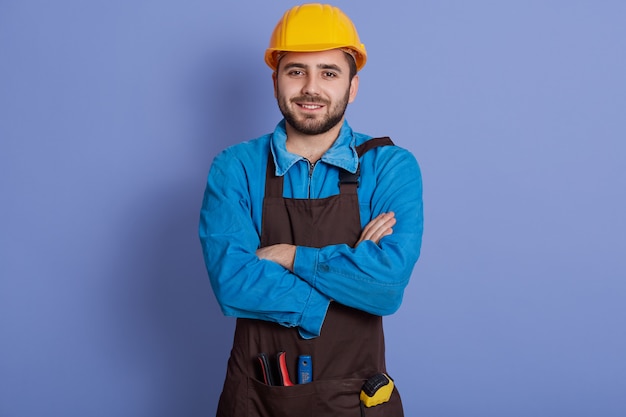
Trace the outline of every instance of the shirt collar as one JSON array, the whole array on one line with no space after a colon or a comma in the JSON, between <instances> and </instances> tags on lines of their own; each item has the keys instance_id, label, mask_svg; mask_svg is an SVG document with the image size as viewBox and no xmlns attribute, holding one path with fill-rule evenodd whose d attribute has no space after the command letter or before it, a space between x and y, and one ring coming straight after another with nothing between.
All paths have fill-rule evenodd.
<instances>
[{"instance_id":1,"label":"shirt collar","mask_svg":"<svg viewBox=\"0 0 626 417\"><path fill-rule=\"evenodd\" d=\"M352 173L356 173L358 166L358 157L355 147L355 135L345 119L338 136L333 144L320 159L326 163L346 170ZM271 149L276 167L276 176L283 176L296 162L306 159L302 156L291 153L286 149L286 143L287 137L284 118L276 127L272 135L271 142Z\"/></svg>"}]
</instances>

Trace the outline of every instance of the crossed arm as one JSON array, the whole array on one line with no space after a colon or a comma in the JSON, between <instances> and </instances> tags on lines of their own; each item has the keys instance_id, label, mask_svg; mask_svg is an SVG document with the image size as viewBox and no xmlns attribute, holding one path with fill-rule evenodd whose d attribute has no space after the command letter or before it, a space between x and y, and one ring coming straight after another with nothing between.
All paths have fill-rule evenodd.
<instances>
[{"instance_id":1,"label":"crossed arm","mask_svg":"<svg viewBox=\"0 0 626 417\"><path fill-rule=\"evenodd\" d=\"M362 242L366 240L370 240L377 244L379 243L380 239L393 233L392 227L396 224L395 214L392 211L387 213L383 213L371 220L364 228L356 245L357 246ZM277 263L293 273L293 268L296 250L296 246L289 244L277 244L258 249L255 254L261 259L269 260Z\"/></svg>"},{"instance_id":2,"label":"crossed arm","mask_svg":"<svg viewBox=\"0 0 626 417\"><path fill-rule=\"evenodd\" d=\"M258 319L276 322L288 327L298 326L302 337L310 338L319 334L329 303L333 300L344 305L376 315L391 315L401 304L403 292L419 255L422 229L421 178L416 160L406 153L395 152L377 162L379 172L376 184L363 182L361 190L373 213L382 213L365 225L355 247L341 244L318 248L280 244L259 249L258 225L250 214L254 212L251 201L262 200L262 180L252 186L246 182L263 176L241 174L245 162L252 166L246 154L240 164L236 164L228 153L216 157L209 176L201 213L199 234L212 288L224 314L228 316ZM260 195L250 195L250 190L258 190ZM257 157L257 153L250 153L250 160Z\"/></svg>"}]
</instances>

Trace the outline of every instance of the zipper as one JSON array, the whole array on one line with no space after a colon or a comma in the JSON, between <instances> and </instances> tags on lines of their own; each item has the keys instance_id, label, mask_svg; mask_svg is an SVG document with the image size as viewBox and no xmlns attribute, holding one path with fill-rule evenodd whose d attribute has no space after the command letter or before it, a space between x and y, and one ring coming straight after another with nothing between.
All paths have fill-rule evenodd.
<instances>
[{"instance_id":1,"label":"zipper","mask_svg":"<svg viewBox=\"0 0 626 417\"><path fill-rule=\"evenodd\" d=\"M308 188L307 199L311 199L311 194L312 178L314 169L317 163L317 160L315 163L311 163L311 161L305 158L306 159L309 166L308 186Z\"/></svg>"}]
</instances>

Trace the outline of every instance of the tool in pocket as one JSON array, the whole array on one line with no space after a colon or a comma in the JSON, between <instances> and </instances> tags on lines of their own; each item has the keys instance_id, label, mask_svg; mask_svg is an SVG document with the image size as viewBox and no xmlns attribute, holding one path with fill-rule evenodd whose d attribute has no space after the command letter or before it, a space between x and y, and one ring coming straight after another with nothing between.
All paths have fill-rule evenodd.
<instances>
[{"instance_id":1,"label":"tool in pocket","mask_svg":"<svg viewBox=\"0 0 626 417\"><path fill-rule=\"evenodd\" d=\"M298 361L298 384L303 384L308 383L312 381L312 363L310 355L300 355Z\"/></svg>"},{"instance_id":2,"label":"tool in pocket","mask_svg":"<svg viewBox=\"0 0 626 417\"><path fill-rule=\"evenodd\" d=\"M295 385L290 378L287 365L286 352L281 350L276 356L276 364L272 363L267 354L262 352L257 355L258 363L259 361L263 381L266 385L275 386L291 386ZM311 382L312 378L311 363L311 359L310 355L300 355L298 365L298 383L304 383Z\"/></svg>"},{"instance_id":3,"label":"tool in pocket","mask_svg":"<svg viewBox=\"0 0 626 417\"><path fill-rule=\"evenodd\" d=\"M365 407L371 407L388 402L390 400L394 387L394 382L389 376L383 373L378 373L367 380L363 386L360 395L360 400Z\"/></svg>"},{"instance_id":4,"label":"tool in pocket","mask_svg":"<svg viewBox=\"0 0 626 417\"><path fill-rule=\"evenodd\" d=\"M278 369L279 381L280 385L285 386L293 386L294 384L290 379L286 363L286 351L282 351L277 354L277 365Z\"/></svg>"},{"instance_id":5,"label":"tool in pocket","mask_svg":"<svg viewBox=\"0 0 626 417\"><path fill-rule=\"evenodd\" d=\"M258 353L257 357L259 361L264 383L267 385L274 386L274 380L271 369L269 359L265 353Z\"/></svg>"}]
</instances>

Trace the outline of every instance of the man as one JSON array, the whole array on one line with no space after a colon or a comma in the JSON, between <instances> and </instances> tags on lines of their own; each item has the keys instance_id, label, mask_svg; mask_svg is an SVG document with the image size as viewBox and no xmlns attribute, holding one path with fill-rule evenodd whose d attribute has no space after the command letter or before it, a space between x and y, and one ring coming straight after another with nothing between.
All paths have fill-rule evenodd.
<instances>
[{"instance_id":1,"label":"man","mask_svg":"<svg viewBox=\"0 0 626 417\"><path fill-rule=\"evenodd\" d=\"M359 396L366 380L381 373L386 377L382 317L397 310L420 250L423 226L421 177L417 162L409 152L392 144L389 138L375 138L352 131L344 116L346 108L357 96L360 70L366 62L366 52L351 21L340 9L328 5L308 4L289 9L275 28L265 58L273 73L275 96L284 118L271 134L228 148L216 157L211 167L201 213L200 236L212 288L225 315L237 317L234 341L217 415L226 417L335 416L372 416L402 416L402 405L395 387L381 405L368 404ZM301 376L306 383L290 384ZM389 378L385 386L392 387L394 382Z\"/></svg>"}]
</instances>

